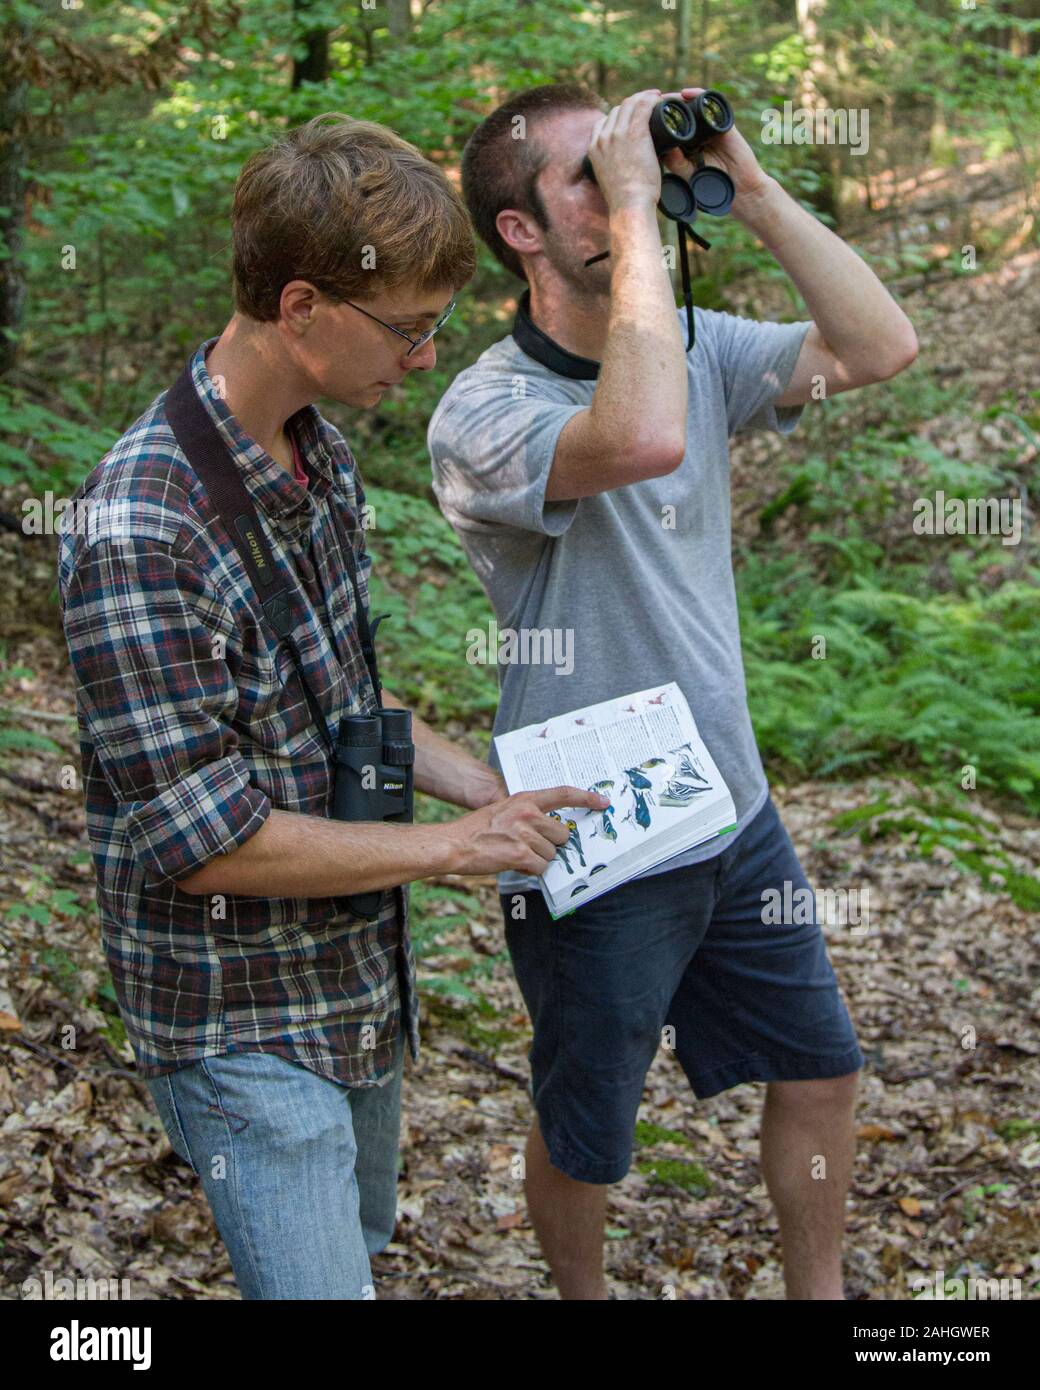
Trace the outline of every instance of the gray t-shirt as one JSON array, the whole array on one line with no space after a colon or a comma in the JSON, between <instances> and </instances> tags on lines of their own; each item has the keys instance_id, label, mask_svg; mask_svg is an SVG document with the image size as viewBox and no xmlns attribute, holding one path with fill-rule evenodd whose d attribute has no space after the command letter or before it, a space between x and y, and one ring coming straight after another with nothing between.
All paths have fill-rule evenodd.
<instances>
[{"instance_id":1,"label":"gray t-shirt","mask_svg":"<svg viewBox=\"0 0 1040 1390\"><path fill-rule=\"evenodd\" d=\"M509 336L493 345L455 379L432 415L428 433L435 494L489 597L500 632L485 634L489 660L498 659L500 699L492 733L499 734L573 709L675 680L691 706L700 734L732 791L738 817L736 832L686 851L639 876L646 876L712 857L731 844L766 802L767 785L748 713L731 556L729 437L742 428L766 428L786 435L797 425L803 407L777 409L772 403L787 387L810 321L781 325L696 308L696 341L690 354L686 455L674 473L576 500L544 501L558 435L571 416L590 404L597 382L564 377L533 360ZM499 875L500 892L530 891L539 880L510 872ZM469 659L480 657L482 642L467 641ZM499 767L492 743L490 764ZM685 311L679 313L685 342Z\"/></svg>"}]
</instances>

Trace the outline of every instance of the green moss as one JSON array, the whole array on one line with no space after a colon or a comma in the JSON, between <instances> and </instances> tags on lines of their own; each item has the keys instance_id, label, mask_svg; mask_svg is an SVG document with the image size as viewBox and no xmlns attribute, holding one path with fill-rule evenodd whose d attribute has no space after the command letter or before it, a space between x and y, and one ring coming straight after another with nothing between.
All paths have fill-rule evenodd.
<instances>
[{"instance_id":1,"label":"green moss","mask_svg":"<svg viewBox=\"0 0 1040 1390\"><path fill-rule=\"evenodd\" d=\"M1033 877L1010 870L1004 870L1006 889L1016 905L1028 911L1040 911L1040 881Z\"/></svg>"},{"instance_id":2,"label":"green moss","mask_svg":"<svg viewBox=\"0 0 1040 1390\"><path fill-rule=\"evenodd\" d=\"M114 1051L121 1054L128 1040L124 1024L120 1016L109 1017L108 1023L100 1030L101 1035L106 1039Z\"/></svg>"},{"instance_id":3,"label":"green moss","mask_svg":"<svg viewBox=\"0 0 1040 1390\"><path fill-rule=\"evenodd\" d=\"M503 1046L515 1042L521 1032L513 1027L503 1025L500 1014L486 998L468 991L465 996L460 996L457 1003L453 1002L443 993L428 994L424 999L424 1011L432 1023L462 1039L472 1047L494 1053ZM428 988L431 982L425 981L422 988Z\"/></svg>"},{"instance_id":4,"label":"green moss","mask_svg":"<svg viewBox=\"0 0 1040 1390\"><path fill-rule=\"evenodd\" d=\"M1040 1121L1030 1121L1022 1119L1012 1119L994 1127L996 1131L1002 1138L1010 1142L1022 1138L1035 1136L1040 1137Z\"/></svg>"},{"instance_id":5,"label":"green moss","mask_svg":"<svg viewBox=\"0 0 1040 1390\"><path fill-rule=\"evenodd\" d=\"M679 1132L649 1122L639 1121L636 1126L635 1138L638 1147L647 1147L655 1144L667 1142L689 1145L689 1139Z\"/></svg>"},{"instance_id":6,"label":"green moss","mask_svg":"<svg viewBox=\"0 0 1040 1390\"><path fill-rule=\"evenodd\" d=\"M668 1159L644 1160L637 1165L637 1170L647 1176L651 1181L661 1185L675 1187L700 1195L707 1195L713 1188L712 1180L701 1165L680 1160Z\"/></svg>"}]
</instances>

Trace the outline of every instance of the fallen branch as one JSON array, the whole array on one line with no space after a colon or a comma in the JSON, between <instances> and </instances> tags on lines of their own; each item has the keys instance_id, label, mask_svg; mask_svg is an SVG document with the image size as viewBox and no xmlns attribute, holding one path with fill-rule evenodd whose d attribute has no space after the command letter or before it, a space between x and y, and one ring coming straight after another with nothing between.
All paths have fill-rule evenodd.
<instances>
[{"instance_id":1,"label":"fallen branch","mask_svg":"<svg viewBox=\"0 0 1040 1390\"><path fill-rule=\"evenodd\" d=\"M71 823L57 819L25 798L13 795L9 795L6 800L11 804L19 806L35 815L52 834L76 839L80 839L84 832L84 826Z\"/></svg>"},{"instance_id":2,"label":"fallen branch","mask_svg":"<svg viewBox=\"0 0 1040 1390\"><path fill-rule=\"evenodd\" d=\"M438 1042L438 1050L454 1053L486 1069L494 1072L513 1082L526 1088L528 1083L527 1076L513 1068L499 1062L492 1057L468 1046L455 1039L443 1039Z\"/></svg>"},{"instance_id":3,"label":"fallen branch","mask_svg":"<svg viewBox=\"0 0 1040 1390\"><path fill-rule=\"evenodd\" d=\"M31 707L13 706L7 706L6 713L10 716L18 717L28 720L37 720L43 722L62 722L76 719L75 713L64 713L35 709Z\"/></svg>"},{"instance_id":4,"label":"fallen branch","mask_svg":"<svg viewBox=\"0 0 1040 1390\"><path fill-rule=\"evenodd\" d=\"M0 767L0 777L25 790L45 795L53 795L57 791L54 787L35 779L21 776Z\"/></svg>"},{"instance_id":5,"label":"fallen branch","mask_svg":"<svg viewBox=\"0 0 1040 1390\"><path fill-rule=\"evenodd\" d=\"M137 1073L124 1068L112 1066L97 1066L87 1063L75 1063L56 1053L17 1034L9 1035L8 1041L21 1045L35 1054L54 1065L64 1066L78 1074L84 1074L100 1078L111 1076L118 1076L131 1081L148 1091L147 1081Z\"/></svg>"}]
</instances>

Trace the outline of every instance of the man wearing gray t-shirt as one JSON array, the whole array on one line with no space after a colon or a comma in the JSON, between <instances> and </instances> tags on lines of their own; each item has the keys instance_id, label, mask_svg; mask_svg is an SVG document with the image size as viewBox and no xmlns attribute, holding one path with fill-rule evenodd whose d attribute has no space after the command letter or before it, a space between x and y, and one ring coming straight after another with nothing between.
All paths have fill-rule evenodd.
<instances>
[{"instance_id":1,"label":"man wearing gray t-shirt","mask_svg":"<svg viewBox=\"0 0 1040 1390\"><path fill-rule=\"evenodd\" d=\"M512 331L458 376L436 409L428 431L435 493L490 598L499 628L543 636L517 645L529 659L502 663L495 734L654 685L677 681L737 805L736 831L674 857L553 923L537 888L547 861L532 854L529 872L499 876L509 953L535 1029L530 1061L536 1114L527 1150L527 1193L532 1219L562 1298L604 1299L602 1243L607 1187L627 1173L645 1074L660 1045L673 1050L698 1098L750 1080L768 1082L761 1137L763 1174L778 1214L788 1297L840 1300L844 1206L853 1157L853 1107L861 1054L813 913L790 912L779 926L763 906L777 892L785 904L812 901L811 890L771 800L748 714L731 557L728 439L744 427L790 433L808 400L887 379L914 361L918 344L911 324L864 262L766 176L736 127L710 144L709 154L735 181L733 215L758 235L801 292L813 319L784 326L696 309L694 346L688 352L665 266L656 211L662 173L647 122L661 91L639 92L608 112L587 89L564 84L524 92L495 111L471 137L463 157L463 190L477 230L504 266L528 283ZM692 168L677 149L664 157L668 170L688 176ZM828 1181L815 1181L813 1163L823 1155Z\"/></svg>"}]
</instances>

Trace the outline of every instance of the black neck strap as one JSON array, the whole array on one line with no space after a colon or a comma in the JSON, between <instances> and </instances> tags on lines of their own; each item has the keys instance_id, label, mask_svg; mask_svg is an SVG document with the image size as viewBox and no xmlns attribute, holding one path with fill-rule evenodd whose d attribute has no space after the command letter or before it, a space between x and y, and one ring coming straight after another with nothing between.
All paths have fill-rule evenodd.
<instances>
[{"instance_id":1,"label":"black neck strap","mask_svg":"<svg viewBox=\"0 0 1040 1390\"><path fill-rule=\"evenodd\" d=\"M530 290L525 290L519 301L511 334L519 347L529 356L556 374L575 380L597 380L601 366L600 362L577 355L558 344L533 323L529 314ZM695 340L694 316L685 236L688 232L702 247L708 245L684 224L680 224L681 270L688 331L686 352L692 351Z\"/></svg>"},{"instance_id":2,"label":"black neck strap","mask_svg":"<svg viewBox=\"0 0 1040 1390\"><path fill-rule=\"evenodd\" d=\"M533 323L529 315L530 291L526 289L519 302L512 330L513 339L525 353L555 373L575 380L597 380L601 363L573 353L559 345Z\"/></svg>"}]
</instances>

